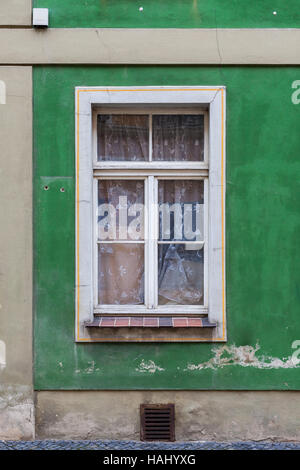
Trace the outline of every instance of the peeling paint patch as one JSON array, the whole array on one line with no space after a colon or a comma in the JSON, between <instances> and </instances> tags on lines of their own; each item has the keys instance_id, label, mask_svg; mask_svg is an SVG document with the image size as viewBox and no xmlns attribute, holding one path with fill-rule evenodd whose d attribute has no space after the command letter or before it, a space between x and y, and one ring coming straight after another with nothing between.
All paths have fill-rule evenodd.
<instances>
[{"instance_id":1,"label":"peeling paint patch","mask_svg":"<svg viewBox=\"0 0 300 470\"><path fill-rule=\"evenodd\" d=\"M75 373L78 374L82 374L80 373L87 374L91 374L95 372L101 372L100 368L96 367L96 362L94 361L89 361L88 364L88 366L83 369L77 368L75 369Z\"/></svg>"},{"instance_id":2,"label":"peeling paint patch","mask_svg":"<svg viewBox=\"0 0 300 470\"><path fill-rule=\"evenodd\" d=\"M151 360L147 361L142 360L138 367L135 369L137 372L146 373L144 372L154 373L160 371L164 371L165 369L160 367L154 363L155 362Z\"/></svg>"},{"instance_id":3,"label":"peeling paint patch","mask_svg":"<svg viewBox=\"0 0 300 470\"><path fill-rule=\"evenodd\" d=\"M295 368L299 365L295 363L292 357L284 358L282 359L269 356L263 356L257 357L256 353L261 348L257 343L255 347L247 345L237 347L234 345L229 346L227 345L220 347L213 348L214 356L207 362L196 364L188 363L186 370L216 369L232 365L238 365L244 367L253 367L261 369L273 369L286 368L284 369Z\"/></svg>"}]
</instances>

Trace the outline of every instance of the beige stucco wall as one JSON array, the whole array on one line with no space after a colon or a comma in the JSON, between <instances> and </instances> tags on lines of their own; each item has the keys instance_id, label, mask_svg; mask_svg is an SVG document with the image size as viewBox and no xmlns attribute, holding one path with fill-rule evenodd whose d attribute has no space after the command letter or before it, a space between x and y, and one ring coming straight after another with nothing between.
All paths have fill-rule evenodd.
<instances>
[{"instance_id":1,"label":"beige stucco wall","mask_svg":"<svg viewBox=\"0 0 300 470\"><path fill-rule=\"evenodd\" d=\"M159 29L95 28L13 29L2 28L0 32L0 63L5 64L153 64L254 64L260 65L281 64L300 64L300 29L217 29Z\"/></svg>"},{"instance_id":2,"label":"beige stucco wall","mask_svg":"<svg viewBox=\"0 0 300 470\"><path fill-rule=\"evenodd\" d=\"M176 423L176 440L214 440L218 441L235 440L252 440L273 439L286 441L291 440L300 440L300 392L267 392L199 391L133 391L129 392L123 391L82 391L48 392L37 392L36 421L37 438L70 439L126 439L139 440L139 404L144 403L175 403Z\"/></svg>"},{"instance_id":3,"label":"beige stucco wall","mask_svg":"<svg viewBox=\"0 0 300 470\"><path fill-rule=\"evenodd\" d=\"M32 0L0 0L0 25L9 26L31 26L32 10Z\"/></svg>"},{"instance_id":4,"label":"beige stucco wall","mask_svg":"<svg viewBox=\"0 0 300 470\"><path fill-rule=\"evenodd\" d=\"M6 104L0 104L0 251L0 438L29 438L33 436L32 352L32 71L31 67L0 67L1 91L6 85Z\"/></svg>"}]
</instances>

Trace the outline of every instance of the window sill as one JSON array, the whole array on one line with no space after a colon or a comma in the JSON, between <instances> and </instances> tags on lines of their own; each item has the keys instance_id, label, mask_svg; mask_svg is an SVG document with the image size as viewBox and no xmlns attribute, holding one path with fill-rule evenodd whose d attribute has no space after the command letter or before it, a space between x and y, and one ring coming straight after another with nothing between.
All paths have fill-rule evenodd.
<instances>
[{"instance_id":1,"label":"window sill","mask_svg":"<svg viewBox=\"0 0 300 470\"><path fill-rule=\"evenodd\" d=\"M151 317L135 316L137 317L130 316L95 316L93 322L85 322L84 326L88 328L215 328L217 323L210 323L207 317L189 317L185 316L179 317L165 316L167 317L155 316Z\"/></svg>"}]
</instances>

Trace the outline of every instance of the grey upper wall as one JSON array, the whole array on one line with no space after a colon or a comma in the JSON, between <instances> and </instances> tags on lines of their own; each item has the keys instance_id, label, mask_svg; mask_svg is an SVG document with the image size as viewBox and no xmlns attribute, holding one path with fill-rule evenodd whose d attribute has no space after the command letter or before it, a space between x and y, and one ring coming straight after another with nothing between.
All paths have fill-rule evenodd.
<instances>
[{"instance_id":1,"label":"grey upper wall","mask_svg":"<svg viewBox=\"0 0 300 470\"><path fill-rule=\"evenodd\" d=\"M32 0L0 0L0 26L31 26L32 10Z\"/></svg>"},{"instance_id":2,"label":"grey upper wall","mask_svg":"<svg viewBox=\"0 0 300 470\"><path fill-rule=\"evenodd\" d=\"M32 72L31 67L0 67L1 98L0 103L0 232L0 422L0 439L11 438L31 438L33 434L32 351ZM6 87L5 100L3 91Z\"/></svg>"}]
</instances>

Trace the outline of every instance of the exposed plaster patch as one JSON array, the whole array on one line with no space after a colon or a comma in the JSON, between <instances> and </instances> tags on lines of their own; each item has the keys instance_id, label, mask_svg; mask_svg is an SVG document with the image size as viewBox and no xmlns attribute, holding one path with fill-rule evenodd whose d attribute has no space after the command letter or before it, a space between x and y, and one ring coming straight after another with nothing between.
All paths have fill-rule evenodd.
<instances>
[{"instance_id":1,"label":"exposed plaster patch","mask_svg":"<svg viewBox=\"0 0 300 470\"><path fill-rule=\"evenodd\" d=\"M137 372L141 372L142 373L146 372L153 373L160 371L164 371L165 369L160 367L154 363L155 362L151 360L147 361L142 360L138 367L136 369Z\"/></svg>"},{"instance_id":2,"label":"exposed plaster patch","mask_svg":"<svg viewBox=\"0 0 300 470\"><path fill-rule=\"evenodd\" d=\"M75 369L75 373L77 374L81 373L90 374L94 372L99 372L100 370L100 368L96 367L96 365L95 361L89 361L88 363L88 367L87 367L83 369L77 368Z\"/></svg>"},{"instance_id":3,"label":"exposed plaster patch","mask_svg":"<svg viewBox=\"0 0 300 470\"><path fill-rule=\"evenodd\" d=\"M23 385L0 385L0 411L7 407L13 407L18 405L21 403L32 404L32 391L31 387Z\"/></svg>"},{"instance_id":4,"label":"exposed plaster patch","mask_svg":"<svg viewBox=\"0 0 300 470\"><path fill-rule=\"evenodd\" d=\"M225 367L223 366L238 365L244 367L255 367L261 369L265 369L294 368L298 366L291 357L281 359L268 356L257 357L256 352L261 348L257 343L255 347L247 345L237 347L234 345L229 346L227 345L220 347L213 348L214 356L207 362L196 364L188 363L186 370L215 369Z\"/></svg>"},{"instance_id":5,"label":"exposed plaster patch","mask_svg":"<svg viewBox=\"0 0 300 470\"><path fill-rule=\"evenodd\" d=\"M88 364L88 368L87 366L84 370L85 373L89 374L94 372L95 370L95 361L89 361Z\"/></svg>"},{"instance_id":6,"label":"exposed plaster patch","mask_svg":"<svg viewBox=\"0 0 300 470\"><path fill-rule=\"evenodd\" d=\"M0 439L30 439L34 438L34 407L31 387L22 385L4 386L0 386Z\"/></svg>"}]
</instances>

